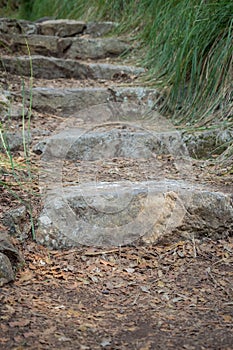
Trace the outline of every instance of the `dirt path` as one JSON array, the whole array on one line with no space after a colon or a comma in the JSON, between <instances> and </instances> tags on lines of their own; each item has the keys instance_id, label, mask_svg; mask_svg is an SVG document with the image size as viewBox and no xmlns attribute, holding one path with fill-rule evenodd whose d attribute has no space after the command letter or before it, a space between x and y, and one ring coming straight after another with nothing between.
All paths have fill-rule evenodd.
<instances>
[{"instance_id":1,"label":"dirt path","mask_svg":"<svg viewBox=\"0 0 233 350\"><path fill-rule=\"evenodd\" d=\"M0 350L42 349L92 350L99 349L114 350L199 349L228 350L233 349L233 246L232 231L217 226L216 232L221 229L221 239L215 240L202 234L200 239L190 232L189 239L161 244L117 246L96 248L92 247L53 250L34 242L28 224L30 219L26 214L27 220L19 225L11 241L22 253L26 263L18 270L15 281L0 288ZM32 151L38 142L62 129L65 120L69 120L68 107L60 106L57 91L65 96L75 89L93 93L94 88L102 89L104 103L112 94L112 89L137 86L139 82L134 74L120 71L110 78L106 78L106 66L99 66L96 72L89 70L93 60L86 59L81 75L91 71L92 79L69 79L69 67L61 72L68 77L60 78L60 61L54 59L59 69L57 74L55 65L49 74L55 76L50 79L31 78L12 74L11 69L16 72L18 68L11 61L7 71L2 71L1 82L3 89L9 91L15 104L25 102L22 91L38 88L58 89L49 96L47 90L37 97L39 103L32 106L30 128L32 139L30 146L33 176L28 176L27 167L15 170L19 181L15 183L15 177L11 169L1 165L1 179L10 186L11 191L1 188L0 219L0 233L5 232L4 217L11 209L19 207L22 203L14 194L32 203L32 214L36 222L43 205L39 196L38 175L41 153ZM152 154L152 158L112 157L105 159L63 159L63 186L92 182L99 183L109 183L123 180L134 183L162 178L189 181L206 186L216 194L219 190L223 197L232 193L232 173L214 163L193 159L186 171L179 171L173 154ZM109 47L100 40L90 55L102 55L98 60L99 64L122 63L122 58L109 56ZM34 48L36 53L41 50L46 53L42 60L53 61L50 45L54 48L51 35L44 45L34 24L29 27L39 39L39 46ZM14 119L6 118L2 121L12 137L23 129L21 116ZM15 51L7 59L15 58L23 48L22 33L15 32L10 41L10 48ZM56 37L56 43L64 43L67 47L59 56L77 53L76 41L71 45L73 37L67 40ZM21 144L12 151L17 165L25 166L24 152ZM123 101L130 96L124 91L120 97L115 92L113 97ZM77 126L82 127L86 124L91 129L92 125L83 120L78 120L75 115ZM43 96L47 98L47 106L38 107ZM148 103L149 97L143 95L138 104ZM130 133L135 130L133 126L127 128L123 124L122 129ZM78 109L77 94L70 100ZM21 27L9 21L11 27L17 31ZM49 109L50 104L58 108L53 114ZM105 78L94 79L102 72ZM39 74L41 68L39 64L35 68ZM86 96L83 104L91 102ZM104 130L111 130L111 123ZM64 120L63 112L68 114ZM7 52L4 47L2 55ZM23 25L27 32L27 25Z\"/></svg>"},{"instance_id":2,"label":"dirt path","mask_svg":"<svg viewBox=\"0 0 233 350\"><path fill-rule=\"evenodd\" d=\"M203 243L198 241L188 242L179 242L174 245L141 248L132 247L103 251L92 249L79 250L75 249L63 252L57 251L50 251L41 246L29 242L24 245L25 267L17 276L16 282L1 289L1 328L0 349L157 349L232 349L233 336L232 331L232 264L233 240L214 242L208 240Z\"/></svg>"}]
</instances>

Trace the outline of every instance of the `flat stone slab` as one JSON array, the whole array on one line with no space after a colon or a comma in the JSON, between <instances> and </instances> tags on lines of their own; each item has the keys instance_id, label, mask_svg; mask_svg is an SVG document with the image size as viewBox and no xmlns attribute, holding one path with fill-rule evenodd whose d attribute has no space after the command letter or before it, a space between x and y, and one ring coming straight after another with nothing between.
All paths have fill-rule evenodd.
<instances>
[{"instance_id":1,"label":"flat stone slab","mask_svg":"<svg viewBox=\"0 0 233 350\"><path fill-rule=\"evenodd\" d=\"M86 28L86 23L83 21L70 20L66 19L65 20L61 19L57 19L59 20L47 20L37 24L38 28L38 32L43 35L67 37L78 35L83 33L85 28Z\"/></svg>"},{"instance_id":2,"label":"flat stone slab","mask_svg":"<svg viewBox=\"0 0 233 350\"><path fill-rule=\"evenodd\" d=\"M20 20L7 18L1 18L0 21L0 33L1 35L8 34L12 35L15 34L27 34L29 35L38 33L38 26L36 23L24 20Z\"/></svg>"},{"instance_id":3,"label":"flat stone slab","mask_svg":"<svg viewBox=\"0 0 233 350\"><path fill-rule=\"evenodd\" d=\"M33 75L34 78L49 79L67 78L82 79L115 79L123 75L128 77L141 75L145 70L142 68L133 67L133 66L116 65L100 63L82 63L75 60L67 59L62 59L51 57L46 57L37 55L29 57L27 56L14 57L2 56L0 63L0 70L8 71L9 73L27 76ZM31 64L33 69L33 73L31 71Z\"/></svg>"},{"instance_id":4,"label":"flat stone slab","mask_svg":"<svg viewBox=\"0 0 233 350\"><path fill-rule=\"evenodd\" d=\"M3 135L4 145L1 138L0 143L0 152L4 152L6 148L11 151L18 151L23 149L24 142L26 141L27 146L31 141L31 135L26 134L24 138L21 132L4 132Z\"/></svg>"},{"instance_id":5,"label":"flat stone slab","mask_svg":"<svg viewBox=\"0 0 233 350\"><path fill-rule=\"evenodd\" d=\"M10 48L14 52L19 52L22 54L29 54L29 49L31 54L36 54L48 56L52 56L61 58L80 59L97 59L117 56L130 49L130 46L125 41L115 38L77 38L79 37L71 38L61 38L57 36L33 35L6 35L5 39Z\"/></svg>"},{"instance_id":6,"label":"flat stone slab","mask_svg":"<svg viewBox=\"0 0 233 350\"><path fill-rule=\"evenodd\" d=\"M85 183L78 186L62 187L56 184L51 184L50 189L44 191L44 208L39 218L37 233L37 241L56 249L85 245L90 246L115 246L131 244L139 244L156 243L162 241L175 241L186 238L190 239L204 237L209 237L219 239L225 235L233 233L233 210L231 197L219 192L212 192L207 189L194 186L185 182L165 179L160 181L132 182L125 181L112 183Z\"/></svg>"},{"instance_id":7,"label":"flat stone slab","mask_svg":"<svg viewBox=\"0 0 233 350\"><path fill-rule=\"evenodd\" d=\"M49 35L63 37L70 37L82 35L87 34L91 36L96 37L105 35L117 27L118 24L113 22L88 22L63 19L54 20L54 19L32 22L24 20L11 19L7 18L0 18L0 34L34 34Z\"/></svg>"},{"instance_id":8,"label":"flat stone slab","mask_svg":"<svg viewBox=\"0 0 233 350\"><path fill-rule=\"evenodd\" d=\"M106 34L117 27L117 23L111 22L87 22L72 20L62 19L57 20L48 20L38 24L38 32L43 35L51 35L63 37L67 37L74 36L82 34L89 34L96 37L98 36L102 36Z\"/></svg>"},{"instance_id":9,"label":"flat stone slab","mask_svg":"<svg viewBox=\"0 0 233 350\"><path fill-rule=\"evenodd\" d=\"M66 117L74 116L78 114L80 118L85 118L85 114L80 114L79 112L91 106L112 102L119 103L132 103L146 106L144 107L152 108L160 96L159 92L155 89L151 89L140 87L129 87L121 88L123 87L100 88L87 88L59 89L42 87L32 88L32 91L26 91L26 96L28 97L32 95L32 106L35 110L52 113Z\"/></svg>"},{"instance_id":10,"label":"flat stone slab","mask_svg":"<svg viewBox=\"0 0 233 350\"><path fill-rule=\"evenodd\" d=\"M66 130L40 142L33 148L34 152L38 154L43 153L44 161L53 161L57 159L81 160L92 161L101 159L122 157L134 159L149 159L159 154L170 154L176 157L188 157L188 152L179 132L175 131L165 132L156 132L147 130L133 125L121 123L117 124L111 123L109 127L104 124L98 128L85 129L75 128Z\"/></svg>"}]
</instances>

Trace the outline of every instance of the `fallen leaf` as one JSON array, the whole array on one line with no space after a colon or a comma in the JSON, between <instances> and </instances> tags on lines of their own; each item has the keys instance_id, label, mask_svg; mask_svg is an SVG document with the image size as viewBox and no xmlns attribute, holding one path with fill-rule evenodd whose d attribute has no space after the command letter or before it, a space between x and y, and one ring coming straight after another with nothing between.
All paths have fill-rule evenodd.
<instances>
[{"instance_id":1,"label":"fallen leaf","mask_svg":"<svg viewBox=\"0 0 233 350\"><path fill-rule=\"evenodd\" d=\"M9 326L13 328L14 327L24 327L30 324L30 320L26 319L22 319L18 321L9 322Z\"/></svg>"},{"instance_id":2,"label":"fallen leaf","mask_svg":"<svg viewBox=\"0 0 233 350\"><path fill-rule=\"evenodd\" d=\"M20 277L18 281L19 283L23 283L28 281L32 279L34 275L33 272L28 269L26 270L22 272L21 271Z\"/></svg>"}]
</instances>

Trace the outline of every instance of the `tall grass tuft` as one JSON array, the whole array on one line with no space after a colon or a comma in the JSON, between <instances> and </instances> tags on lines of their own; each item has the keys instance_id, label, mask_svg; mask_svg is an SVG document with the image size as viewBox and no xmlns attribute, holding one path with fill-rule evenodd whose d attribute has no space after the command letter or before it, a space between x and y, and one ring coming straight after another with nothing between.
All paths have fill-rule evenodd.
<instances>
[{"instance_id":1,"label":"tall grass tuft","mask_svg":"<svg viewBox=\"0 0 233 350\"><path fill-rule=\"evenodd\" d=\"M121 25L120 29L138 33L135 38L141 42L141 50L138 56L138 62L148 68L147 80L151 85L158 86L162 89L166 97L162 110L170 115L175 123L184 123L190 125L204 125L214 119L215 123L219 121L232 122L233 117L232 84L233 77L232 66L233 40L233 2L226 0L171 0L167 1L159 0L111 0L107 1L103 0L66 0L62 1L56 0L32 0L22 0L21 14L32 20L45 16L53 16L57 18L68 18L90 20L112 20L119 21Z\"/></svg>"}]
</instances>

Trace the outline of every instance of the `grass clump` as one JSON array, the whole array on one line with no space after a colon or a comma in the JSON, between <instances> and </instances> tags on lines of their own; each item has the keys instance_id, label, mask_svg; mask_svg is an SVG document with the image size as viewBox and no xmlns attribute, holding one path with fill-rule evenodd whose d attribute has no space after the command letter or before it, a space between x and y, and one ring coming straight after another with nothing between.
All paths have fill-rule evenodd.
<instances>
[{"instance_id":1,"label":"grass clump","mask_svg":"<svg viewBox=\"0 0 233 350\"><path fill-rule=\"evenodd\" d=\"M232 69L233 35L233 3L228 0L171 0L167 1L159 0L111 0L107 1L101 0L80 1L68 0L61 1L55 0L48 1L44 0L23 0L20 14L32 20L45 16L53 16L57 18L68 18L90 20L112 20L120 22L120 29L138 33L136 37L141 43L142 51L138 57L138 62L148 68L148 74L147 81L153 85L161 88L166 96L162 111L172 115L174 123L184 123L188 125L207 125L213 118L215 123L219 121L231 123L233 118L232 83L233 74Z\"/></svg>"}]
</instances>

